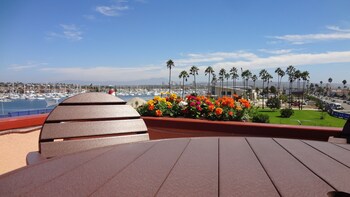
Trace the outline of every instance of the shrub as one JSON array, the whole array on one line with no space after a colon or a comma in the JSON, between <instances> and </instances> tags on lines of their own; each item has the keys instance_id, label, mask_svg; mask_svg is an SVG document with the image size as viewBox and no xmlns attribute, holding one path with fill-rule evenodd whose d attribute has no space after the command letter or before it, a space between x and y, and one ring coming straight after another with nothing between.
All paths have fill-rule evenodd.
<instances>
[{"instance_id":1,"label":"shrub","mask_svg":"<svg viewBox=\"0 0 350 197\"><path fill-rule=\"evenodd\" d=\"M288 118L293 115L294 111L290 108L284 108L286 109L281 109L280 111L282 119L283 118Z\"/></svg>"},{"instance_id":2,"label":"shrub","mask_svg":"<svg viewBox=\"0 0 350 197\"><path fill-rule=\"evenodd\" d=\"M259 114L255 114L252 119L252 122L263 123L269 123L269 116L266 114L261 114L257 113Z\"/></svg>"},{"instance_id":3,"label":"shrub","mask_svg":"<svg viewBox=\"0 0 350 197\"><path fill-rule=\"evenodd\" d=\"M280 101L279 98L275 97L271 98L269 98L266 103L267 107L269 107L269 108L274 110L275 109L280 109L281 107Z\"/></svg>"}]
</instances>

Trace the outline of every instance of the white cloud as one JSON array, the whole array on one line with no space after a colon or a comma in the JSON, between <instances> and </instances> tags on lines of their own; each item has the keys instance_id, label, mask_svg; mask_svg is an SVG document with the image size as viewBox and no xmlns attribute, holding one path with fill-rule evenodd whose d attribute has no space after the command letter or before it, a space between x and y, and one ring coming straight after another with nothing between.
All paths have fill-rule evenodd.
<instances>
[{"instance_id":1,"label":"white cloud","mask_svg":"<svg viewBox=\"0 0 350 197\"><path fill-rule=\"evenodd\" d=\"M338 63L350 63L350 51L329 51L331 52L317 53L294 53L274 55L274 54L267 57L260 57L252 53L236 52L229 53L225 52L220 52L205 54L188 54L188 59L183 59L183 62L190 63L194 62L193 56L198 64L194 64L200 69L200 73L199 79L204 79L204 71L207 66L210 65L218 72L222 67L228 70L234 66L239 68L255 70L282 67L287 67L288 65L299 66L309 65L316 66L321 64ZM70 79L89 81L129 81L156 78L167 78L169 73L169 72L164 63L161 65L151 65L139 67L127 67L122 68L109 66L101 66L88 68L80 67L69 67L65 68L61 67L48 67L39 69L39 71L47 73L46 75L52 74L61 80L72 80ZM178 60L174 60L175 66L172 70L172 80L174 81L178 80L178 74L183 70L188 70L192 64L182 64ZM215 59L215 58L220 59L219 61L209 62L208 57Z\"/></svg>"},{"instance_id":2,"label":"white cloud","mask_svg":"<svg viewBox=\"0 0 350 197\"><path fill-rule=\"evenodd\" d=\"M118 16L124 11L129 10L129 7L125 5L124 6L120 6L115 5L111 6L98 6L96 7L96 11L106 16Z\"/></svg>"},{"instance_id":3,"label":"white cloud","mask_svg":"<svg viewBox=\"0 0 350 197\"><path fill-rule=\"evenodd\" d=\"M283 49L275 50L263 49L259 49L260 52L268 53L269 54L277 54L275 55L285 54L289 53L293 51L293 49Z\"/></svg>"},{"instance_id":4,"label":"white cloud","mask_svg":"<svg viewBox=\"0 0 350 197\"><path fill-rule=\"evenodd\" d=\"M107 80L116 81L126 81L146 79L162 76L166 76L167 71L164 66L156 66L134 67L126 68L112 67L100 66L98 67L87 68L79 67L48 67L40 69L40 71L45 72L53 73L58 77L65 80L69 80L73 79L77 80L96 81L109 81Z\"/></svg>"},{"instance_id":5,"label":"white cloud","mask_svg":"<svg viewBox=\"0 0 350 197\"><path fill-rule=\"evenodd\" d=\"M79 41L83 39L82 35L83 33L76 25L72 24L60 24L61 31L59 33L55 32L51 32L47 33L47 39L52 39L56 37L61 38L67 39L73 41Z\"/></svg>"},{"instance_id":6,"label":"white cloud","mask_svg":"<svg viewBox=\"0 0 350 197\"><path fill-rule=\"evenodd\" d=\"M350 32L350 29L342 29L338 26L326 26L327 29L340 32Z\"/></svg>"},{"instance_id":7,"label":"white cloud","mask_svg":"<svg viewBox=\"0 0 350 197\"><path fill-rule=\"evenodd\" d=\"M337 26L327 26L326 28L330 30L332 30L332 32L328 33L305 34L293 34L278 36L274 36L271 38L284 41L289 42L292 44L297 44L295 45L309 43L318 41L337 40L346 40L350 39L350 29L342 29Z\"/></svg>"},{"instance_id":8,"label":"white cloud","mask_svg":"<svg viewBox=\"0 0 350 197\"><path fill-rule=\"evenodd\" d=\"M142 3L148 3L148 1L144 0L135 0L135 2Z\"/></svg>"},{"instance_id":9,"label":"white cloud","mask_svg":"<svg viewBox=\"0 0 350 197\"><path fill-rule=\"evenodd\" d=\"M70 40L81 40L82 38L82 33L79 29L79 28L74 25L69 25L61 24L61 26L63 29L63 33L64 37Z\"/></svg>"},{"instance_id":10,"label":"white cloud","mask_svg":"<svg viewBox=\"0 0 350 197\"><path fill-rule=\"evenodd\" d=\"M8 68L6 69L17 72L24 71L24 70L36 68L43 65L48 65L45 63L37 63L29 61L30 62L28 62L24 64L15 64L8 66Z\"/></svg>"},{"instance_id":11,"label":"white cloud","mask_svg":"<svg viewBox=\"0 0 350 197\"><path fill-rule=\"evenodd\" d=\"M341 63L350 62L350 51L331 51L333 52L317 53L313 53L291 54L287 54L277 55L266 57L259 57L253 60L249 61L232 61L220 62L214 65L214 67L219 68L223 67L228 68L235 66L243 67L246 69L256 69L267 68L286 67L289 65L299 66L297 65L314 65L332 63Z\"/></svg>"},{"instance_id":12,"label":"white cloud","mask_svg":"<svg viewBox=\"0 0 350 197\"><path fill-rule=\"evenodd\" d=\"M93 15L83 15L84 18L88 20L91 20L92 21L96 19L97 18Z\"/></svg>"},{"instance_id":13,"label":"white cloud","mask_svg":"<svg viewBox=\"0 0 350 197\"><path fill-rule=\"evenodd\" d=\"M257 56L255 54L243 51L239 51L237 52L219 52L203 54L197 54L193 53L186 55L188 58L174 60L174 62L178 63L179 64L186 64L184 65L201 63L212 62L218 62L223 61L229 59L247 59L245 60L255 59Z\"/></svg>"}]
</instances>

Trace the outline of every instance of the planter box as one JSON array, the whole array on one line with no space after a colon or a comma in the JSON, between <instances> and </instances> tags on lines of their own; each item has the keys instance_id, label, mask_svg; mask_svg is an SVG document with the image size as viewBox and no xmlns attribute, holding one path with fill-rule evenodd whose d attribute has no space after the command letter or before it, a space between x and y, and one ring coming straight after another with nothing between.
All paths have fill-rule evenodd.
<instances>
[{"instance_id":1,"label":"planter box","mask_svg":"<svg viewBox=\"0 0 350 197\"><path fill-rule=\"evenodd\" d=\"M142 117L146 123L150 137L150 139L162 139L169 138L192 137L217 136L243 136L287 138L312 140L327 141L329 136L334 136L340 133L342 128L306 126L297 126L273 124L243 122L227 121L217 121L201 120L185 118L152 117Z\"/></svg>"}]
</instances>

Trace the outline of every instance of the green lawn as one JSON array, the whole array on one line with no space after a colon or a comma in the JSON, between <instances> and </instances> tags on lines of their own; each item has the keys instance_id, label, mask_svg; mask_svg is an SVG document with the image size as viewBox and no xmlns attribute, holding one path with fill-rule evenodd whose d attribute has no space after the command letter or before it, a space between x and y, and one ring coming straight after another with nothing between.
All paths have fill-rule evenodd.
<instances>
[{"instance_id":1,"label":"green lawn","mask_svg":"<svg viewBox=\"0 0 350 197\"><path fill-rule=\"evenodd\" d=\"M330 116L327 112L323 112L324 118L325 119L321 119L322 112L318 111L308 110L294 110L294 114L289 118L281 118L280 115L280 110L272 111L268 109L264 109L264 110L261 109L257 112L269 115L270 119L270 123L275 124L299 125L299 121L300 121L302 125L315 126L339 127L343 127L346 121L346 120L343 119Z\"/></svg>"}]
</instances>

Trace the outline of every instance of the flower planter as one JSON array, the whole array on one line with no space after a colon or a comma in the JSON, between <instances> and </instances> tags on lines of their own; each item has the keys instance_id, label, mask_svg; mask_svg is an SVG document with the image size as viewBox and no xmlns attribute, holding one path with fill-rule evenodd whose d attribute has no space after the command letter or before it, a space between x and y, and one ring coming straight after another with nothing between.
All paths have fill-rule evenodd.
<instances>
[{"instance_id":1,"label":"flower planter","mask_svg":"<svg viewBox=\"0 0 350 197\"><path fill-rule=\"evenodd\" d=\"M314 140L327 141L329 136L334 136L340 133L342 129L340 128L325 127L305 126L296 126L272 124L243 122L227 121L214 121L183 118L155 117L148 117L142 116L147 126L150 137L150 139L162 139L169 138L192 137L219 136L243 136L287 138L300 139Z\"/></svg>"}]
</instances>

